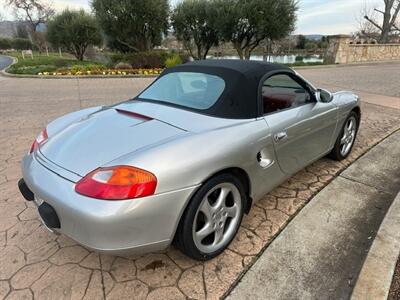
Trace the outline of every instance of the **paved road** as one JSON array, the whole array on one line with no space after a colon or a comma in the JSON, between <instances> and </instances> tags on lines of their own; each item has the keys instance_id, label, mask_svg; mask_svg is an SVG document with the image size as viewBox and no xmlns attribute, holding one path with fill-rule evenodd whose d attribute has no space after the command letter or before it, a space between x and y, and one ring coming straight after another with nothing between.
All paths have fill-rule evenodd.
<instances>
[{"instance_id":1,"label":"paved road","mask_svg":"<svg viewBox=\"0 0 400 300\"><path fill-rule=\"evenodd\" d=\"M12 63L13 60L10 57L6 56L0 55L0 70L4 69L5 68Z\"/></svg>"},{"instance_id":2,"label":"paved road","mask_svg":"<svg viewBox=\"0 0 400 300\"><path fill-rule=\"evenodd\" d=\"M379 64L374 63L370 64L345 66L340 66L328 68L303 69L299 71L313 82L317 82L321 86L333 87L335 89L345 89L369 93L396 97L400 97L400 87L399 83L400 73L400 61L395 62Z\"/></svg>"},{"instance_id":3,"label":"paved road","mask_svg":"<svg viewBox=\"0 0 400 300\"><path fill-rule=\"evenodd\" d=\"M331 91L350 90L358 94L364 102L392 107L400 109L400 87L399 83L400 73L400 62L392 62L394 63L374 64L330 67L331 68L300 69L299 72L319 87L326 88Z\"/></svg>"},{"instance_id":4,"label":"paved road","mask_svg":"<svg viewBox=\"0 0 400 300\"><path fill-rule=\"evenodd\" d=\"M245 218L237 238L225 253L208 263L195 262L184 257L173 248L164 253L121 257L100 255L82 247L63 235L55 236L47 232L40 223L33 205L23 200L15 185L20 176L20 159L28 150L35 135L52 119L81 107L115 103L133 96L150 83L153 79L21 79L0 77L0 299L6 296L18 298L59 299L69 298L76 299L84 297L88 299L128 299L135 295L137 299L171 298L180 299L186 297L200 299L204 298L215 299L223 295L260 252L299 210L319 191L344 168L389 134L400 127L399 110L363 103L363 118L359 135L353 152L349 159L339 163L326 159L322 159L294 176L269 194L253 208L249 216ZM304 75L314 76L319 85L329 81L332 69L301 70ZM391 67L384 64L381 69L375 66L371 76L377 80ZM364 87L347 79L340 82L340 90L354 84L361 91ZM366 71L359 68L351 67L355 77ZM346 68L341 68L344 73L351 72ZM383 96L375 95L377 101Z\"/></svg>"},{"instance_id":5,"label":"paved road","mask_svg":"<svg viewBox=\"0 0 400 300\"><path fill-rule=\"evenodd\" d=\"M233 291L228 300L252 299L349 299L355 283L371 244L389 207L399 191L400 185L400 166L398 162L398 155L400 151L400 130L373 149L353 164L316 196L312 200L272 243Z\"/></svg>"}]
</instances>

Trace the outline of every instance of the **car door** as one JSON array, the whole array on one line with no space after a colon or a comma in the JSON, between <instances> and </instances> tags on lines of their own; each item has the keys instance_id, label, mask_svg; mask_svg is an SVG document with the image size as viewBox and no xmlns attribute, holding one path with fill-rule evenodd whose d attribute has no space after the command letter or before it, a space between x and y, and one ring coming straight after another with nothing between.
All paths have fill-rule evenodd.
<instances>
[{"instance_id":1,"label":"car door","mask_svg":"<svg viewBox=\"0 0 400 300\"><path fill-rule=\"evenodd\" d=\"M283 172L290 174L294 173L301 169L313 161L326 154L329 150L336 126L337 114L337 108L331 103L326 103L318 102L315 97L311 87L295 74L288 72L280 72L270 76L263 81L262 88L262 103L264 114L264 118L271 130L274 142L274 147L279 164Z\"/></svg>"}]
</instances>

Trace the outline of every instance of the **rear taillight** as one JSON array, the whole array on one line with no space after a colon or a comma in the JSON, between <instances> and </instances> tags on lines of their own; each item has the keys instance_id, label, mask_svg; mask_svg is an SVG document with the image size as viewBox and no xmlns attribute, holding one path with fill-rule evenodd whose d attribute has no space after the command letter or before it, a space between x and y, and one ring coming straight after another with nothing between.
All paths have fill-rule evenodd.
<instances>
[{"instance_id":1,"label":"rear taillight","mask_svg":"<svg viewBox=\"0 0 400 300\"><path fill-rule=\"evenodd\" d=\"M31 153L35 151L39 148L39 146L43 144L47 141L48 137L47 131L45 128L36 138L33 143L30 149L29 153Z\"/></svg>"},{"instance_id":2,"label":"rear taillight","mask_svg":"<svg viewBox=\"0 0 400 300\"><path fill-rule=\"evenodd\" d=\"M157 183L157 178L152 173L138 168L127 166L116 166L112 167L100 168L93 171L80 180L75 187L75 191L80 194L93 198L108 200L122 200L143 197L153 195L155 191Z\"/></svg>"}]
</instances>

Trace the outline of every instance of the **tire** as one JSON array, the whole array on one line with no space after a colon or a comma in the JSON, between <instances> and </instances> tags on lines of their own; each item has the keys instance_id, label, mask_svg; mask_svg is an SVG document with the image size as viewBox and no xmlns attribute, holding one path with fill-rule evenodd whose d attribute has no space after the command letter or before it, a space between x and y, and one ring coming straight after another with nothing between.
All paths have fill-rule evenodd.
<instances>
[{"instance_id":1,"label":"tire","mask_svg":"<svg viewBox=\"0 0 400 300\"><path fill-rule=\"evenodd\" d=\"M353 147L357 135L359 124L359 116L353 110L346 119L340 132L335 143L334 147L328 156L331 158L339 161L345 159L350 154ZM353 126L350 130L349 127L351 121Z\"/></svg>"},{"instance_id":2,"label":"tire","mask_svg":"<svg viewBox=\"0 0 400 300\"><path fill-rule=\"evenodd\" d=\"M235 236L240 226L246 204L246 196L244 187L240 180L233 175L228 173L214 176L201 186L191 199L180 221L175 238L175 245L186 255L196 260L205 261L217 256L226 249Z\"/></svg>"}]
</instances>

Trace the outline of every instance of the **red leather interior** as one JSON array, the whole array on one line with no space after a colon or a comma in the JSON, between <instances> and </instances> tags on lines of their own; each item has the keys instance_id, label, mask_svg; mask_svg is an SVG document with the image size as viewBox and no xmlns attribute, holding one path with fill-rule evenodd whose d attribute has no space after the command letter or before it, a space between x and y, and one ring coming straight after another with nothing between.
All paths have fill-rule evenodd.
<instances>
[{"instance_id":1,"label":"red leather interior","mask_svg":"<svg viewBox=\"0 0 400 300\"><path fill-rule=\"evenodd\" d=\"M295 96L294 94L282 93L283 92L278 93L274 93L272 88L263 88L263 99L264 113L267 113L288 108L291 106Z\"/></svg>"}]
</instances>

